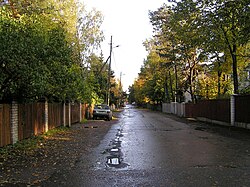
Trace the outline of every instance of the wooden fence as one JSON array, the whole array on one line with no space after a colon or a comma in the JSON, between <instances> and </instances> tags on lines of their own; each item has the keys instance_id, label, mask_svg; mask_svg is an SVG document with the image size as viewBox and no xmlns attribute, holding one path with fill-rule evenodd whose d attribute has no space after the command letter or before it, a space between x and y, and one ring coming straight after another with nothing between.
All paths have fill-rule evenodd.
<instances>
[{"instance_id":1,"label":"wooden fence","mask_svg":"<svg viewBox=\"0 0 250 187\"><path fill-rule=\"evenodd\" d=\"M48 122L48 129L53 129L53 128L61 126L63 123L64 118L63 113L63 103L49 103L48 106L48 117L49 115ZM66 111L68 111L67 108Z\"/></svg>"},{"instance_id":2,"label":"wooden fence","mask_svg":"<svg viewBox=\"0 0 250 187\"><path fill-rule=\"evenodd\" d=\"M75 103L71 105L71 116L70 114L71 118L71 123L75 123L79 122L80 108L80 104L79 103Z\"/></svg>"},{"instance_id":3,"label":"wooden fence","mask_svg":"<svg viewBox=\"0 0 250 187\"><path fill-rule=\"evenodd\" d=\"M196 104L188 103L185 104L185 117L202 117L207 118L213 120L221 121L230 123L230 100L228 99L224 99L226 100L204 100L200 101Z\"/></svg>"},{"instance_id":4,"label":"wooden fence","mask_svg":"<svg viewBox=\"0 0 250 187\"><path fill-rule=\"evenodd\" d=\"M19 104L18 107L18 140L21 140L45 132L45 104L43 103L32 103L28 104Z\"/></svg>"},{"instance_id":5,"label":"wooden fence","mask_svg":"<svg viewBox=\"0 0 250 187\"><path fill-rule=\"evenodd\" d=\"M85 118L85 116L90 116L85 114L89 105L77 103L72 104L72 103L56 103L38 102L35 103L17 104L15 108L13 104L0 104L0 147L10 144L14 143L17 141L24 139L46 132L47 130L55 128L61 126L70 126L71 124L80 122L80 120Z\"/></svg>"},{"instance_id":6,"label":"wooden fence","mask_svg":"<svg viewBox=\"0 0 250 187\"><path fill-rule=\"evenodd\" d=\"M0 147L11 143L11 136L10 119L11 121L10 114L10 105L8 104L0 104Z\"/></svg>"},{"instance_id":7,"label":"wooden fence","mask_svg":"<svg viewBox=\"0 0 250 187\"><path fill-rule=\"evenodd\" d=\"M246 95L242 96L236 96L235 99L235 121L237 122L250 123L250 97L249 95Z\"/></svg>"},{"instance_id":8,"label":"wooden fence","mask_svg":"<svg viewBox=\"0 0 250 187\"><path fill-rule=\"evenodd\" d=\"M238 95L232 95L230 99L202 100L195 104L189 103L178 103L174 102L170 103L162 103L162 112L175 114L182 117L189 117L196 118L203 121L224 125L228 125L240 127L250 129L250 95L246 95L242 96Z\"/></svg>"}]
</instances>

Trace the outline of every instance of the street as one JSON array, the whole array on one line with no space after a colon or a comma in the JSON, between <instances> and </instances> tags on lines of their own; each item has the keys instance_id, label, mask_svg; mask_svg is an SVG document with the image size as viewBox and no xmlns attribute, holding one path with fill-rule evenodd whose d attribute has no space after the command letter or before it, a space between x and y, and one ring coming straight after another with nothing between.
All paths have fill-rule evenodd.
<instances>
[{"instance_id":1,"label":"street","mask_svg":"<svg viewBox=\"0 0 250 187\"><path fill-rule=\"evenodd\" d=\"M46 181L43 181L42 186L80 186L180 186L250 186L250 139L249 132L243 131L234 132L227 128L219 127L209 127L212 126L195 122L186 124L181 120L162 113L127 107L119 114L119 119L118 123L114 124L97 147L96 146L90 154L80 156L75 168L69 171L65 170L58 171Z\"/></svg>"}]
</instances>

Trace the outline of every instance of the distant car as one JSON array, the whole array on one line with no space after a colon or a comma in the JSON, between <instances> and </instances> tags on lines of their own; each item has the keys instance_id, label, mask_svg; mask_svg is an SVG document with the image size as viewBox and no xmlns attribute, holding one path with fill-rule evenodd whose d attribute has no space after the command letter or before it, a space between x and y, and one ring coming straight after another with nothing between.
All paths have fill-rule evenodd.
<instances>
[{"instance_id":1,"label":"distant car","mask_svg":"<svg viewBox=\"0 0 250 187\"><path fill-rule=\"evenodd\" d=\"M109 121L112 120L112 112L109 106L105 104L98 104L100 105L96 105L94 106L93 115L93 119L101 118L109 120Z\"/></svg>"}]
</instances>

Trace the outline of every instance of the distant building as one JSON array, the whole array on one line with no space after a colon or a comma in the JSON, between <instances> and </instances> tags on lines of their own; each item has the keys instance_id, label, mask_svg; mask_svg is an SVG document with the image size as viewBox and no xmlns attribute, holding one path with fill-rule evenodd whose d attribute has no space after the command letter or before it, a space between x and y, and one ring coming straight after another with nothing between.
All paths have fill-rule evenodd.
<instances>
[{"instance_id":1,"label":"distant building","mask_svg":"<svg viewBox=\"0 0 250 187\"><path fill-rule=\"evenodd\" d=\"M240 75L239 88L241 90L242 90L246 89L250 87L250 64L249 64Z\"/></svg>"}]
</instances>

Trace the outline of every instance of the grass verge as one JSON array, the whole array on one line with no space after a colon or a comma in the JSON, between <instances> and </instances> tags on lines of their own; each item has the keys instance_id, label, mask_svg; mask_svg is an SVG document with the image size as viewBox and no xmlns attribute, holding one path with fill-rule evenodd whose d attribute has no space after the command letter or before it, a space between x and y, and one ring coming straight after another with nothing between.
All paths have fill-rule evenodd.
<instances>
[{"instance_id":1,"label":"grass verge","mask_svg":"<svg viewBox=\"0 0 250 187\"><path fill-rule=\"evenodd\" d=\"M60 133L64 133L68 131L70 129L67 127L60 127L52 129L45 133L40 135L34 136L30 138L18 141L18 142L12 145L8 145L0 148L0 158L12 155L12 156L16 154L18 152L25 152L27 153L39 148L42 147L43 143L44 142L46 138L53 136Z\"/></svg>"}]
</instances>

